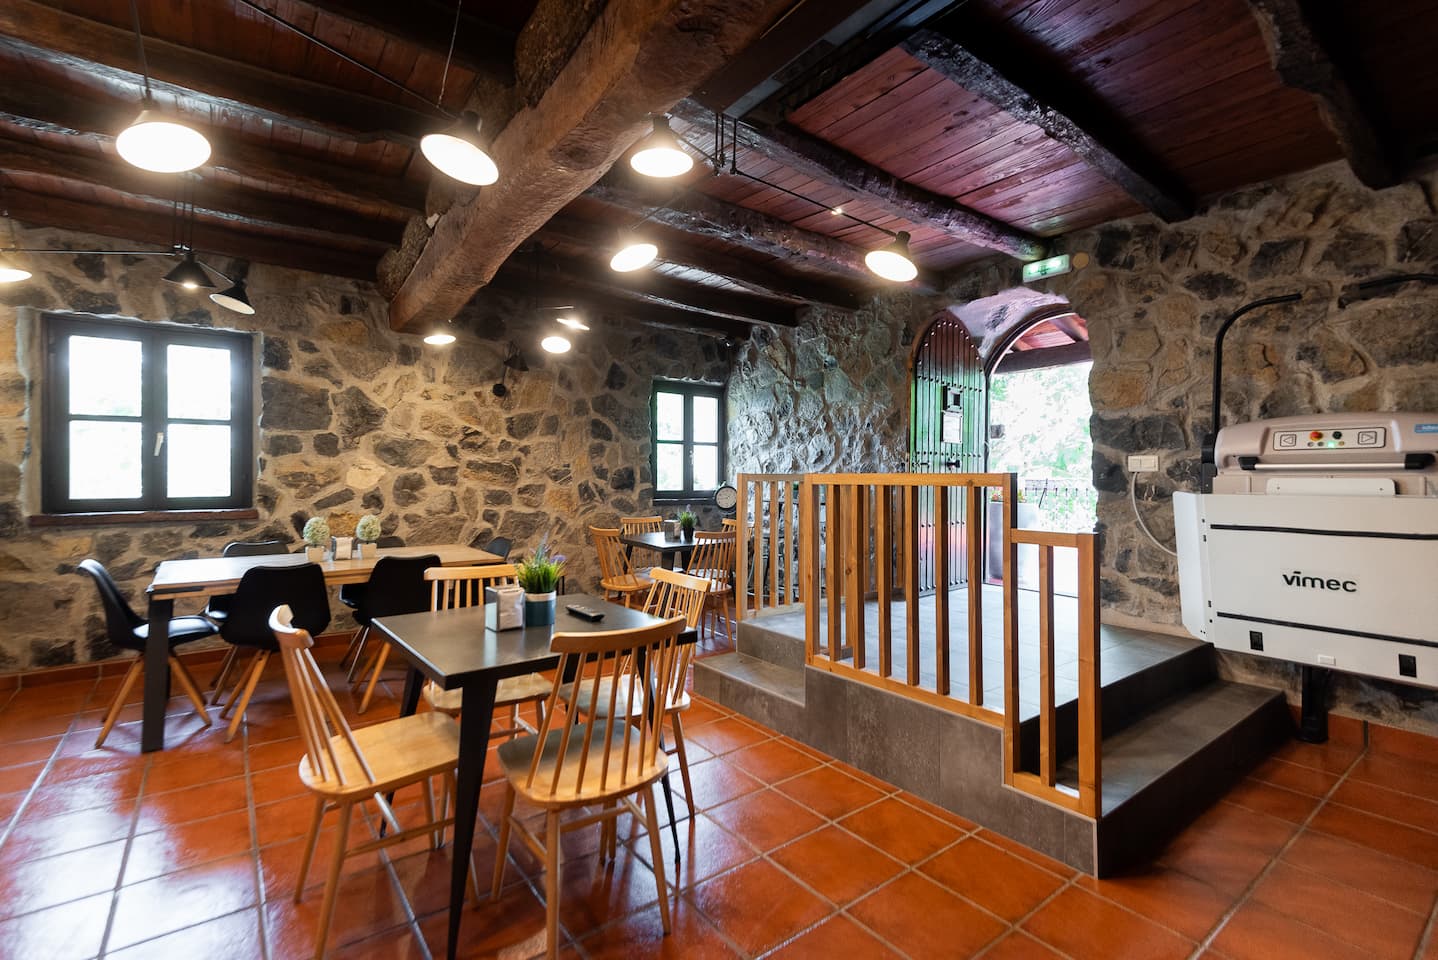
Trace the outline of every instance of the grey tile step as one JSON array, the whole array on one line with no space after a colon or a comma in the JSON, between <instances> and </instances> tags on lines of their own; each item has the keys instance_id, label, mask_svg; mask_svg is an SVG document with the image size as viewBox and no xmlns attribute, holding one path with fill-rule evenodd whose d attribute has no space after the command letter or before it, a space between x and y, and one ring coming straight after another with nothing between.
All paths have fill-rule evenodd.
<instances>
[{"instance_id":1,"label":"grey tile step","mask_svg":"<svg viewBox=\"0 0 1438 960\"><path fill-rule=\"evenodd\" d=\"M693 668L693 687L695 692L789 736L803 738L805 730L805 671L787 668L737 652L702 658L695 661Z\"/></svg>"},{"instance_id":2,"label":"grey tile step","mask_svg":"<svg viewBox=\"0 0 1438 960\"><path fill-rule=\"evenodd\" d=\"M736 633L736 650L740 654L766 661L787 669L802 670L805 662L805 643L802 633L802 620L800 633L796 636L789 621L780 621L777 628L770 621L776 620L776 616L742 620Z\"/></svg>"},{"instance_id":3,"label":"grey tile step","mask_svg":"<svg viewBox=\"0 0 1438 960\"><path fill-rule=\"evenodd\" d=\"M742 653L735 652L697 659L694 663L696 689L702 673L713 672L748 684L790 701L802 707L805 702L805 683L802 669L788 668Z\"/></svg>"}]
</instances>

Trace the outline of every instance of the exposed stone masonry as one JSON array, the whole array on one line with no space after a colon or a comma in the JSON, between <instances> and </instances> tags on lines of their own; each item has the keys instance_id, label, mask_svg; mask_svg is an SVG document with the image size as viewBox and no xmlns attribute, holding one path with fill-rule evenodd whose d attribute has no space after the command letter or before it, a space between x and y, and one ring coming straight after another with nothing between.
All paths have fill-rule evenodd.
<instances>
[{"instance_id":1,"label":"exposed stone masonry","mask_svg":"<svg viewBox=\"0 0 1438 960\"><path fill-rule=\"evenodd\" d=\"M616 524L620 515L654 512L649 461L649 394L654 377L724 381L729 367L728 350L716 339L628 324L596 323L566 356L552 357L538 349L539 330L520 307L512 316L463 315L459 342L442 349L388 330L384 299L368 284L258 265L250 270L248 288L258 314L244 318L162 283L163 258L34 256L35 279L0 289L0 604L0 672L85 661L110 655L94 588L73 571L78 560L91 555L107 565L140 612L153 566L162 559L217 554L228 540L283 538L298 548L303 522L318 512L378 513L385 531L414 544L460 542L481 546L497 535L510 537L519 556L550 532L555 548L569 557L568 584L571 591L596 589L598 574L587 526ZM40 310L71 311L255 331L258 398L256 521L29 528L26 517L39 507L39 355L35 338ZM103 248L111 240L53 230L21 231L21 246ZM501 400L491 393L509 340L521 345L531 370L509 377L510 394ZM334 630L351 626L345 608L334 601ZM717 517L705 514L701 523L717 528Z\"/></svg>"}]
</instances>

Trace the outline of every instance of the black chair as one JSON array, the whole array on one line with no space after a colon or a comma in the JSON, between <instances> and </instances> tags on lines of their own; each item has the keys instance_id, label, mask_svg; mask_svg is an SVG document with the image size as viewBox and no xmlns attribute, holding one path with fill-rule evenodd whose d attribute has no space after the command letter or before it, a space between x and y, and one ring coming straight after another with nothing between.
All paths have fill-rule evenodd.
<instances>
[{"instance_id":1,"label":"black chair","mask_svg":"<svg viewBox=\"0 0 1438 960\"><path fill-rule=\"evenodd\" d=\"M280 649L269 625L269 617L278 606L288 605L294 613L293 622L313 636L322 632L329 624L331 617L327 587L321 567L317 563L286 566L253 567L244 574L232 598L228 615L220 630L221 637L234 646L252 649L256 653L237 680L220 715L222 720L234 709L234 714L226 734L226 743L233 739L257 684L271 655Z\"/></svg>"},{"instance_id":2,"label":"black chair","mask_svg":"<svg viewBox=\"0 0 1438 960\"><path fill-rule=\"evenodd\" d=\"M501 562L507 561L512 547L511 539L504 537L496 537L482 548L486 552L493 554L499 557Z\"/></svg>"},{"instance_id":3,"label":"black chair","mask_svg":"<svg viewBox=\"0 0 1438 960\"><path fill-rule=\"evenodd\" d=\"M97 560L85 559L78 566L78 571L91 577L96 584L105 613L108 640L113 646L138 652L139 656L133 661L107 711L105 720L95 743L96 748L101 747L115 724L126 699L143 669L149 626L126 602L107 570ZM211 722L203 701L188 670L172 651L178 645L212 636L217 632L214 624L200 616L173 617L169 622L168 638L170 650L168 659L179 685L190 699L197 714L208 727Z\"/></svg>"},{"instance_id":4,"label":"black chair","mask_svg":"<svg viewBox=\"0 0 1438 960\"><path fill-rule=\"evenodd\" d=\"M367 583L362 603L354 615L361 628L362 637L367 638L375 618L430 610L431 587L424 578L424 570L441 565L439 557L433 554L416 557L384 557L377 562ZM386 642L381 644L362 674L368 676L368 683L358 711L362 713L368 708L390 650L390 645Z\"/></svg>"},{"instance_id":5,"label":"black chair","mask_svg":"<svg viewBox=\"0 0 1438 960\"><path fill-rule=\"evenodd\" d=\"M342 584L339 591L340 602L352 609L357 609L361 606L367 583ZM356 632L340 662L342 666L353 653L355 660L346 679L352 682L359 664L360 652L365 632L361 630ZM396 536L383 536L376 542L376 546L381 549L406 546L403 538Z\"/></svg>"},{"instance_id":6,"label":"black chair","mask_svg":"<svg viewBox=\"0 0 1438 960\"><path fill-rule=\"evenodd\" d=\"M280 540L266 540L249 542L235 541L226 545L221 554L225 557L246 557L270 555L286 555L288 551L286 543ZM210 598L202 615L217 625L222 624L227 617L232 595L219 595ZM231 647L219 670L210 682L210 687L216 689L216 699L235 662L237 648Z\"/></svg>"}]
</instances>

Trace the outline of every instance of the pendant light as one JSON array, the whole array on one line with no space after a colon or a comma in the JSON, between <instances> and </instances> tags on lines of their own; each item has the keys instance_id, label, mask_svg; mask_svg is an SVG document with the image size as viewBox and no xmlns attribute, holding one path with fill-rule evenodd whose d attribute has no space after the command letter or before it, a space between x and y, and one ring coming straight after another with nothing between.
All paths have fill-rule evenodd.
<instances>
[{"instance_id":1,"label":"pendant light","mask_svg":"<svg viewBox=\"0 0 1438 960\"><path fill-rule=\"evenodd\" d=\"M480 136L481 121L475 111L464 111L455 123L443 130L428 134L421 139L421 150L428 161L441 172L464 183L479 186L491 185L498 180L499 173Z\"/></svg>"},{"instance_id":2,"label":"pendant light","mask_svg":"<svg viewBox=\"0 0 1438 960\"><path fill-rule=\"evenodd\" d=\"M865 263L871 271L882 278L893 281L902 282L913 280L917 275L917 268L912 259L908 248L909 232L899 231L892 242L884 247L869 251L865 257Z\"/></svg>"},{"instance_id":3,"label":"pendant light","mask_svg":"<svg viewBox=\"0 0 1438 960\"><path fill-rule=\"evenodd\" d=\"M568 352L571 348L571 342L565 337L557 335L553 335L542 338L540 345L543 349L549 353L560 354Z\"/></svg>"},{"instance_id":4,"label":"pendant light","mask_svg":"<svg viewBox=\"0 0 1438 960\"><path fill-rule=\"evenodd\" d=\"M156 173L177 173L194 169L209 159L211 145L203 134L175 119L167 118L157 108L152 95L137 5L135 0L131 0L131 9L144 87L140 113L136 120L117 136L115 146L121 157L135 167Z\"/></svg>"},{"instance_id":5,"label":"pendant light","mask_svg":"<svg viewBox=\"0 0 1438 960\"><path fill-rule=\"evenodd\" d=\"M609 262L612 270L623 273L632 272L647 266L656 259L658 250L656 245L633 234L627 232L622 235L616 251Z\"/></svg>"},{"instance_id":6,"label":"pendant light","mask_svg":"<svg viewBox=\"0 0 1438 960\"><path fill-rule=\"evenodd\" d=\"M688 172L693 166L693 159L681 149L679 140L671 130L668 118L662 114L652 117L653 130L641 143L638 150L630 156L631 167L642 175L658 178L672 178Z\"/></svg>"},{"instance_id":7,"label":"pendant light","mask_svg":"<svg viewBox=\"0 0 1438 960\"><path fill-rule=\"evenodd\" d=\"M234 312L245 315L253 315L256 311L248 299L244 279L236 280L229 288L222 291L210 294L209 298L218 305Z\"/></svg>"},{"instance_id":8,"label":"pendant light","mask_svg":"<svg viewBox=\"0 0 1438 960\"><path fill-rule=\"evenodd\" d=\"M0 253L0 283L6 284L20 282L28 279L32 276L31 272L17 265Z\"/></svg>"},{"instance_id":9,"label":"pendant light","mask_svg":"<svg viewBox=\"0 0 1438 960\"><path fill-rule=\"evenodd\" d=\"M215 285L203 268L196 260L193 250L186 252L183 261L165 275L164 280L182 287L187 290L194 290L202 288L213 289Z\"/></svg>"},{"instance_id":10,"label":"pendant light","mask_svg":"<svg viewBox=\"0 0 1438 960\"><path fill-rule=\"evenodd\" d=\"M566 316L556 318L558 323L570 329L578 331L587 331L591 328L578 318Z\"/></svg>"},{"instance_id":11,"label":"pendant light","mask_svg":"<svg viewBox=\"0 0 1438 960\"><path fill-rule=\"evenodd\" d=\"M443 346L454 343L456 339L455 335L451 332L449 323L442 325L438 325L429 333L423 337L423 342L430 345Z\"/></svg>"}]
</instances>

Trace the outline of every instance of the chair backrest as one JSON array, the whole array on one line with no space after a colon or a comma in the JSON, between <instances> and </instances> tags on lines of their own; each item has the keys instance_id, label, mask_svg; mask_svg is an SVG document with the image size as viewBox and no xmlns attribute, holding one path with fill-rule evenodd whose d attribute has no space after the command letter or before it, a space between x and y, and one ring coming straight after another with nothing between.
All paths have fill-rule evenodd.
<instances>
[{"instance_id":1,"label":"chair backrest","mask_svg":"<svg viewBox=\"0 0 1438 960\"><path fill-rule=\"evenodd\" d=\"M638 582L631 570L628 558L620 541L620 530L613 528L590 527L590 532L598 557L602 579L611 581L622 580L632 580Z\"/></svg>"},{"instance_id":2,"label":"chair backrest","mask_svg":"<svg viewBox=\"0 0 1438 960\"><path fill-rule=\"evenodd\" d=\"M89 576L97 587L105 614L108 639L111 644L126 649L140 649L134 630L144 622L132 609L121 594L117 586L103 565L96 560L87 558L78 564L77 570Z\"/></svg>"},{"instance_id":3,"label":"chair backrest","mask_svg":"<svg viewBox=\"0 0 1438 960\"><path fill-rule=\"evenodd\" d=\"M288 553L288 544L284 541L276 539L260 541L232 541L223 548L222 557L247 557L267 555L284 555Z\"/></svg>"},{"instance_id":4,"label":"chair backrest","mask_svg":"<svg viewBox=\"0 0 1438 960\"><path fill-rule=\"evenodd\" d=\"M600 721L577 725L570 719L580 715L580 698L587 687L590 705L608 701L610 718L624 713L617 698L626 697L623 703L668 703L680 647L677 641L685 622L678 616L655 625L625 630L577 633L554 632L551 648L562 656L558 676L581 676L577 682L554 686L536 740L543 745L553 730L561 733L554 768L541 780L539 773L541 757L554 756L549 750L536 750L526 779L526 789L558 801L584 802L588 798L616 795L655 779L667 767L668 759L662 752L659 726L663 720L663 711L645 710L630 724ZM569 754L573 737L582 737L579 752ZM594 669L589 676L580 675L587 661ZM642 671L626 668L635 662L645 665ZM602 729L602 743L595 744L595 734Z\"/></svg>"},{"instance_id":5,"label":"chair backrest","mask_svg":"<svg viewBox=\"0 0 1438 960\"><path fill-rule=\"evenodd\" d=\"M661 516L655 515L654 516L632 517L620 517L620 530L625 534L652 532L661 532L663 521Z\"/></svg>"},{"instance_id":6,"label":"chair backrest","mask_svg":"<svg viewBox=\"0 0 1438 960\"><path fill-rule=\"evenodd\" d=\"M377 548L384 548L405 547L405 541L402 537L391 535L386 536L381 536L376 543Z\"/></svg>"},{"instance_id":7,"label":"chair backrest","mask_svg":"<svg viewBox=\"0 0 1438 960\"><path fill-rule=\"evenodd\" d=\"M267 626L280 650L304 748L313 774L323 781L347 786L376 783L376 779L348 724L311 652L313 641L309 632L294 625L294 615L289 605L279 605L269 616Z\"/></svg>"},{"instance_id":8,"label":"chair backrest","mask_svg":"<svg viewBox=\"0 0 1438 960\"><path fill-rule=\"evenodd\" d=\"M738 526L738 520L735 518L721 518L721 529L725 531L733 531L737 532Z\"/></svg>"},{"instance_id":9,"label":"chair backrest","mask_svg":"<svg viewBox=\"0 0 1438 960\"><path fill-rule=\"evenodd\" d=\"M355 615L358 622L367 623L378 617L421 612L429 609L429 591L425 576L427 570L440 564L439 556L431 554L414 557L381 557L372 570Z\"/></svg>"},{"instance_id":10,"label":"chair backrest","mask_svg":"<svg viewBox=\"0 0 1438 960\"><path fill-rule=\"evenodd\" d=\"M643 609L649 614L664 618L683 616L689 629L697 628L703 612L705 595L710 587L710 581L700 576L694 576L657 567L651 573L653 583Z\"/></svg>"},{"instance_id":11,"label":"chair backrest","mask_svg":"<svg viewBox=\"0 0 1438 960\"><path fill-rule=\"evenodd\" d=\"M695 531L696 546L687 565L690 572L710 580L710 590L716 592L729 588L733 581L736 546L736 534L732 531Z\"/></svg>"},{"instance_id":12,"label":"chair backrest","mask_svg":"<svg viewBox=\"0 0 1438 960\"><path fill-rule=\"evenodd\" d=\"M316 563L299 565L254 567L244 573L232 599L228 616L220 628L221 636L231 643L274 650L275 639L269 624L269 615L278 606L289 605L294 624L312 635L322 632L330 623L329 595L322 568Z\"/></svg>"},{"instance_id":13,"label":"chair backrest","mask_svg":"<svg viewBox=\"0 0 1438 960\"><path fill-rule=\"evenodd\" d=\"M511 584L517 582L517 570L513 564L493 564L478 566L434 567L426 571L424 576L429 585L429 609L434 611L481 605L484 601L484 587L496 584Z\"/></svg>"},{"instance_id":14,"label":"chair backrest","mask_svg":"<svg viewBox=\"0 0 1438 960\"><path fill-rule=\"evenodd\" d=\"M512 543L510 539L505 537L495 537L481 549L500 558L502 560L507 560L512 548Z\"/></svg>"}]
</instances>

